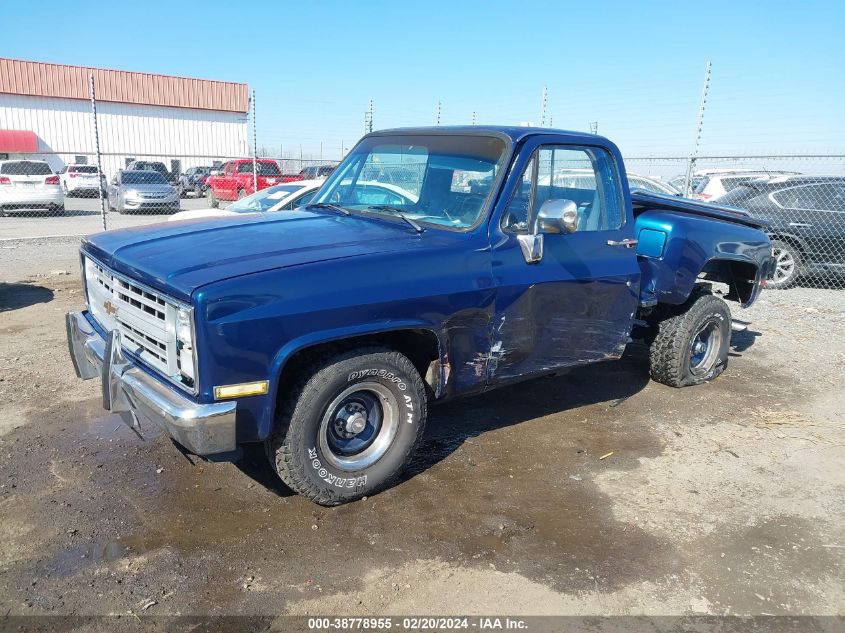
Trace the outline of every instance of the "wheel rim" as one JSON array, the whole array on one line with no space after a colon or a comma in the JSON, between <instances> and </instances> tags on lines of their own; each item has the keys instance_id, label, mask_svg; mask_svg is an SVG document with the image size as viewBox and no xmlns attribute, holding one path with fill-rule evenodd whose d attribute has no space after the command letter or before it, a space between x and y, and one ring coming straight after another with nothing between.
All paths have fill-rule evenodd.
<instances>
[{"instance_id":1,"label":"wheel rim","mask_svg":"<svg viewBox=\"0 0 845 633\"><path fill-rule=\"evenodd\" d=\"M777 283L782 283L788 280L795 274L796 264L795 259L791 252L785 249L779 248L773 248L773 254L776 266L773 277L773 281Z\"/></svg>"},{"instance_id":2,"label":"wheel rim","mask_svg":"<svg viewBox=\"0 0 845 633\"><path fill-rule=\"evenodd\" d=\"M372 465L382 457L390 447L397 433L399 424L399 411L398 400L388 388L378 382L362 382L349 387L340 393L327 407L318 431L320 448L325 460L337 468L347 471L357 471Z\"/></svg>"},{"instance_id":3,"label":"wheel rim","mask_svg":"<svg viewBox=\"0 0 845 633\"><path fill-rule=\"evenodd\" d=\"M722 341L722 332L718 320L708 320L693 338L690 345L690 372L696 376L708 373L714 366L718 358Z\"/></svg>"}]
</instances>

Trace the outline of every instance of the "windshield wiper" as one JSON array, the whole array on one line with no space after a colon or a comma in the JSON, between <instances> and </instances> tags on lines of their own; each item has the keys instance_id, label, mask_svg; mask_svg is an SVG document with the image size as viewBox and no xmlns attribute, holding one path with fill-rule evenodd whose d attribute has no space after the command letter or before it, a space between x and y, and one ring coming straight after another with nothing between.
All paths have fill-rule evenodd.
<instances>
[{"instance_id":1,"label":"windshield wiper","mask_svg":"<svg viewBox=\"0 0 845 633\"><path fill-rule=\"evenodd\" d=\"M324 209L333 210L341 213L346 216L352 215L349 210L341 206L329 203L314 203L305 205L304 209Z\"/></svg>"},{"instance_id":2,"label":"windshield wiper","mask_svg":"<svg viewBox=\"0 0 845 633\"><path fill-rule=\"evenodd\" d=\"M384 211L387 211L399 217L412 227L417 233L423 233L425 229L419 224L404 214L403 210L393 206L387 205L372 205L367 207L368 209Z\"/></svg>"}]
</instances>

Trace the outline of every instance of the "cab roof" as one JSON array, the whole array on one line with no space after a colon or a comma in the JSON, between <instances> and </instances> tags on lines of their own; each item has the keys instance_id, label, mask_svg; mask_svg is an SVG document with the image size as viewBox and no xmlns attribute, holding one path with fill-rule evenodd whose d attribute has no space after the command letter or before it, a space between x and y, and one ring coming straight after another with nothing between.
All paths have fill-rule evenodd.
<instances>
[{"instance_id":1,"label":"cab roof","mask_svg":"<svg viewBox=\"0 0 845 633\"><path fill-rule=\"evenodd\" d=\"M447 135L451 134L458 135L497 136L509 138L514 145L530 137L547 135L566 136L571 141L576 143L595 144L597 140L601 144L612 144L608 139L599 135L589 133L543 127L474 125L472 126L434 126L380 130L369 134L366 136L409 135L421 135L430 134Z\"/></svg>"}]
</instances>

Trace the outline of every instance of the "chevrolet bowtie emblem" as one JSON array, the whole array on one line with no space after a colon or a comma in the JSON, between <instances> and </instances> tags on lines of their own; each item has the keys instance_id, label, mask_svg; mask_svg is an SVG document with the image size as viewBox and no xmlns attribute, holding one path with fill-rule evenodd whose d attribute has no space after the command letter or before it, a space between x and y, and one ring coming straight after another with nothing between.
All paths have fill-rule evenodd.
<instances>
[{"instance_id":1,"label":"chevrolet bowtie emblem","mask_svg":"<svg viewBox=\"0 0 845 633\"><path fill-rule=\"evenodd\" d=\"M106 301L105 303L104 301L103 307L108 315L111 316L115 315L117 312L117 307L114 306L110 301Z\"/></svg>"}]
</instances>

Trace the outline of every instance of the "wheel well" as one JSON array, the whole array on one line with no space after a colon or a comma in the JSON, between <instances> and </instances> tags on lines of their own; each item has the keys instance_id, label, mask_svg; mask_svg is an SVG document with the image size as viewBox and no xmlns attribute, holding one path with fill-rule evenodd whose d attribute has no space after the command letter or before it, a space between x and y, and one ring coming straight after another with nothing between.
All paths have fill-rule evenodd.
<instances>
[{"instance_id":1,"label":"wheel well","mask_svg":"<svg viewBox=\"0 0 845 633\"><path fill-rule=\"evenodd\" d=\"M277 399L287 392L283 386L293 384L296 380L297 375L311 364L322 357L337 354L352 348L368 346L383 346L401 353L409 359L423 379L430 392L438 393L439 372L430 372L429 368L440 358L439 343L435 334L428 330L408 329L374 333L320 343L297 350L285 363L278 379Z\"/></svg>"},{"instance_id":2,"label":"wheel well","mask_svg":"<svg viewBox=\"0 0 845 633\"><path fill-rule=\"evenodd\" d=\"M792 246L797 250L800 255L804 255L802 242L798 239L794 237L789 235L775 234L770 234L769 236L771 240L776 240L787 243Z\"/></svg>"},{"instance_id":3,"label":"wheel well","mask_svg":"<svg viewBox=\"0 0 845 633\"><path fill-rule=\"evenodd\" d=\"M702 270L700 276L706 280L719 282L727 284L729 288L729 292L724 298L728 300L737 301L743 304L747 303L752 297L758 270L757 264L730 260L709 260Z\"/></svg>"}]
</instances>

